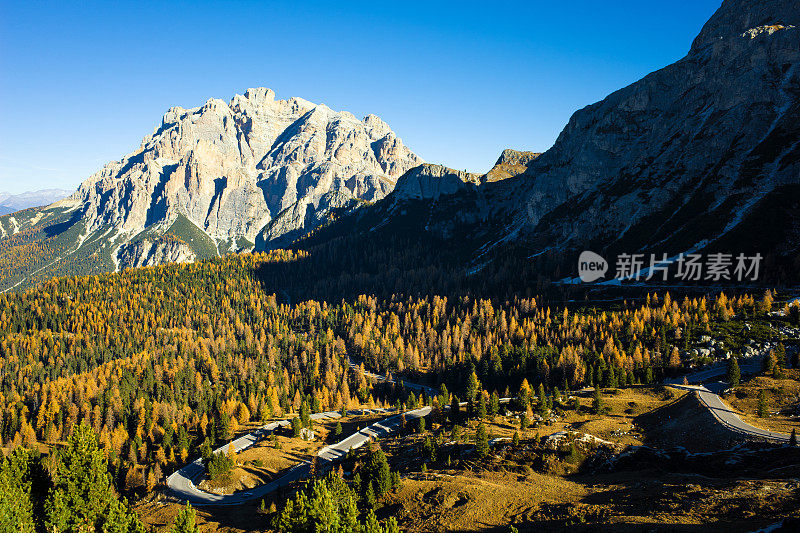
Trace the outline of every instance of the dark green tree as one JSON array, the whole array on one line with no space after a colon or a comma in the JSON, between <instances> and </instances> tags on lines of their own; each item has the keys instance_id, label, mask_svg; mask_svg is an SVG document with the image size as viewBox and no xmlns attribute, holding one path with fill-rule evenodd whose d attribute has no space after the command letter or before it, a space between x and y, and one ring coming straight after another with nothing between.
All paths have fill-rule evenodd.
<instances>
[{"instance_id":1,"label":"dark green tree","mask_svg":"<svg viewBox=\"0 0 800 533\"><path fill-rule=\"evenodd\" d=\"M760 418L764 418L768 417L768 410L765 391L761 389L758 395L757 414Z\"/></svg>"},{"instance_id":2,"label":"dark green tree","mask_svg":"<svg viewBox=\"0 0 800 533\"><path fill-rule=\"evenodd\" d=\"M530 424L530 420L528 418L527 413L523 413L520 418L520 430L524 430L528 428Z\"/></svg>"},{"instance_id":3,"label":"dark green tree","mask_svg":"<svg viewBox=\"0 0 800 533\"><path fill-rule=\"evenodd\" d=\"M537 412L542 418L546 418L549 411L548 403L546 394L544 389L544 385L540 384L538 389L537 396Z\"/></svg>"},{"instance_id":4,"label":"dark green tree","mask_svg":"<svg viewBox=\"0 0 800 533\"><path fill-rule=\"evenodd\" d=\"M222 482L227 481L230 477L234 464L234 460L223 451L220 452L215 453L207 464L207 472L210 478L215 481Z\"/></svg>"},{"instance_id":5,"label":"dark green tree","mask_svg":"<svg viewBox=\"0 0 800 533\"><path fill-rule=\"evenodd\" d=\"M441 406L447 405L450 400L450 394L446 384L442 383L440 387L439 402Z\"/></svg>"},{"instance_id":6,"label":"dark green tree","mask_svg":"<svg viewBox=\"0 0 800 533\"><path fill-rule=\"evenodd\" d=\"M291 421L292 435L296 438L300 437L302 430L303 426L302 422L299 417L294 417Z\"/></svg>"},{"instance_id":7,"label":"dark green tree","mask_svg":"<svg viewBox=\"0 0 800 533\"><path fill-rule=\"evenodd\" d=\"M484 458L488 455L489 451L489 445L487 432L485 426L481 421L478 426L476 430L475 439L475 445L476 453L479 458Z\"/></svg>"},{"instance_id":8,"label":"dark green tree","mask_svg":"<svg viewBox=\"0 0 800 533\"><path fill-rule=\"evenodd\" d=\"M47 532L66 532L90 530L119 533L144 533L144 527L124 500L119 500L111 482L111 477L108 471L105 456L98 446L97 437L89 427L82 424L74 430L66 446L59 454L54 474L53 485L45 505Z\"/></svg>"},{"instance_id":9,"label":"dark green tree","mask_svg":"<svg viewBox=\"0 0 800 533\"><path fill-rule=\"evenodd\" d=\"M594 414L600 414L603 410L603 401L601 396L599 387L595 387L593 395L592 408Z\"/></svg>"},{"instance_id":10,"label":"dark green tree","mask_svg":"<svg viewBox=\"0 0 800 533\"><path fill-rule=\"evenodd\" d=\"M392 488L392 484L391 471L385 453L378 447L370 443L367 450L363 466L360 473L361 474L362 494L366 494L367 488L371 486L373 490L375 499L378 500Z\"/></svg>"},{"instance_id":11,"label":"dark green tree","mask_svg":"<svg viewBox=\"0 0 800 533\"><path fill-rule=\"evenodd\" d=\"M31 471L34 459L31 451L21 447L14 450L12 454L0 462L0 533L33 533L37 530L34 518L34 504L32 493Z\"/></svg>"},{"instance_id":12,"label":"dark green tree","mask_svg":"<svg viewBox=\"0 0 800 533\"><path fill-rule=\"evenodd\" d=\"M435 441L434 441L429 434L425 439L423 445L423 453L431 462L435 462L437 459L437 449Z\"/></svg>"},{"instance_id":13,"label":"dark green tree","mask_svg":"<svg viewBox=\"0 0 800 533\"><path fill-rule=\"evenodd\" d=\"M486 418L487 412L487 407L485 395L481 392L479 395L477 413L478 418L482 420L482 419Z\"/></svg>"},{"instance_id":14,"label":"dark green tree","mask_svg":"<svg viewBox=\"0 0 800 533\"><path fill-rule=\"evenodd\" d=\"M494 391L491 396L488 410L491 417L497 416L500 412L500 405L498 392Z\"/></svg>"},{"instance_id":15,"label":"dark green tree","mask_svg":"<svg viewBox=\"0 0 800 533\"><path fill-rule=\"evenodd\" d=\"M730 386L734 388L739 386L741 375L737 357L731 356L728 362L727 376L727 380Z\"/></svg>"},{"instance_id":16,"label":"dark green tree","mask_svg":"<svg viewBox=\"0 0 800 533\"><path fill-rule=\"evenodd\" d=\"M277 516L275 526L280 531L286 533L300 533L317 532L338 533L363 532L363 525L358 520L358 510L356 504L356 495L343 480L331 472L324 479L316 479L308 482L304 490L299 491L293 499L288 501L282 512Z\"/></svg>"},{"instance_id":17,"label":"dark green tree","mask_svg":"<svg viewBox=\"0 0 800 533\"><path fill-rule=\"evenodd\" d=\"M375 489L373 483L366 483L364 486L363 497L362 501L364 506L368 509L373 509L377 502L377 498L375 494ZM425 466L423 463L423 467Z\"/></svg>"},{"instance_id":18,"label":"dark green tree","mask_svg":"<svg viewBox=\"0 0 800 533\"><path fill-rule=\"evenodd\" d=\"M466 401L475 401L477 395L481 387L480 382L474 370L470 374L467 381L466 390Z\"/></svg>"},{"instance_id":19,"label":"dark green tree","mask_svg":"<svg viewBox=\"0 0 800 533\"><path fill-rule=\"evenodd\" d=\"M782 369L785 369L787 364L785 347L783 343L779 343L775 351L776 359L777 366Z\"/></svg>"},{"instance_id":20,"label":"dark green tree","mask_svg":"<svg viewBox=\"0 0 800 533\"><path fill-rule=\"evenodd\" d=\"M187 504L177 515L174 521L171 529L171 533L200 533L200 529L196 524L196 513L191 504Z\"/></svg>"},{"instance_id":21,"label":"dark green tree","mask_svg":"<svg viewBox=\"0 0 800 533\"><path fill-rule=\"evenodd\" d=\"M453 396L453 399L450 410L450 419L453 424L457 424L461 421L460 402L457 396Z\"/></svg>"},{"instance_id":22,"label":"dark green tree","mask_svg":"<svg viewBox=\"0 0 800 533\"><path fill-rule=\"evenodd\" d=\"M306 401L303 401L300 408L300 418L303 427L310 427L310 414L309 407Z\"/></svg>"}]
</instances>

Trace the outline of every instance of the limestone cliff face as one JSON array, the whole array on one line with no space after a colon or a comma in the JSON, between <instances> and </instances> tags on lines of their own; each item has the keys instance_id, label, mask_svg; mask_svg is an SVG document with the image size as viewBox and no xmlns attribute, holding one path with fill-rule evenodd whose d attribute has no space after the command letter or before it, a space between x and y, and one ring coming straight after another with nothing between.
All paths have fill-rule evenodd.
<instances>
[{"instance_id":1,"label":"limestone cliff face","mask_svg":"<svg viewBox=\"0 0 800 533\"><path fill-rule=\"evenodd\" d=\"M436 200L442 195L450 195L455 193L480 184L480 175L455 170L441 165L429 164L423 164L412 169L401 177L392 196L396 200L420 199L431 200Z\"/></svg>"},{"instance_id":2,"label":"limestone cliff face","mask_svg":"<svg viewBox=\"0 0 800 533\"><path fill-rule=\"evenodd\" d=\"M361 121L348 112L336 112L323 105L317 105L300 98L277 100L272 90L259 87L236 96L229 102L211 98L201 107L192 109L170 108L153 134L146 137L136 151L117 162L110 163L83 183L76 193L59 205L81 210L87 234L112 229L120 246L146 228L167 227L181 214L218 244L225 242L227 250L238 249L238 243L255 242L266 248L287 233L302 234L319 222L319 205L323 198L377 200L392 190L398 177L421 162L378 116L370 115ZM141 263L134 255L143 247L128 247L120 265Z\"/></svg>"},{"instance_id":3,"label":"limestone cliff face","mask_svg":"<svg viewBox=\"0 0 800 533\"><path fill-rule=\"evenodd\" d=\"M796 207L800 197L800 9L796 0L726 0L704 27L686 57L574 113L552 148L542 154L506 150L491 171L471 186L473 180L438 166L426 165L411 170L399 180L395 191L375 207L386 211L384 227L392 228L390 213L403 213L400 200L429 199L429 208L416 224L419 234L453 235L458 227L459 247L471 247L477 265L508 245L521 245L532 258L549 251L553 262L564 261L563 266L574 268L575 251L590 247L600 252L644 252L677 254L691 249L732 253L758 253L800 261L800 215ZM409 231L408 219L396 231Z\"/></svg>"},{"instance_id":4,"label":"limestone cliff face","mask_svg":"<svg viewBox=\"0 0 800 533\"><path fill-rule=\"evenodd\" d=\"M170 263L187 263L195 261L197 257L191 248L186 243L175 241L155 241L147 239L141 241L124 245L118 252L119 263L128 268L132 268Z\"/></svg>"},{"instance_id":5,"label":"limestone cliff face","mask_svg":"<svg viewBox=\"0 0 800 533\"><path fill-rule=\"evenodd\" d=\"M762 198L783 186L800 183L800 28L800 8L795 0L746 1L727 0L701 31L687 57L575 113L552 148L530 163L516 189L525 196L514 225L525 229L521 235L549 241L550 246L583 240L620 238L638 224L652 224L647 239L668 241L681 232L686 233L680 247L692 239L718 239L738 225Z\"/></svg>"}]
</instances>

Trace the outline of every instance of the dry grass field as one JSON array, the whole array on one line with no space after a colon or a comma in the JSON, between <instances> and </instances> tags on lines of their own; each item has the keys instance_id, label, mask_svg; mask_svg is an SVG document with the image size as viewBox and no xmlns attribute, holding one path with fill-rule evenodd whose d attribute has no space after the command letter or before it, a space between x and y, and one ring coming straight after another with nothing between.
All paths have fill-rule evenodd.
<instances>
[{"instance_id":1,"label":"dry grass field","mask_svg":"<svg viewBox=\"0 0 800 533\"><path fill-rule=\"evenodd\" d=\"M755 426L775 431L789 433L794 429L800 432L800 369L785 369L780 380L768 375L759 375L742 382L734 392L725 395L724 400L735 409L745 421ZM762 418L757 415L758 397L761 390L765 392L766 403L769 416Z\"/></svg>"}]
</instances>

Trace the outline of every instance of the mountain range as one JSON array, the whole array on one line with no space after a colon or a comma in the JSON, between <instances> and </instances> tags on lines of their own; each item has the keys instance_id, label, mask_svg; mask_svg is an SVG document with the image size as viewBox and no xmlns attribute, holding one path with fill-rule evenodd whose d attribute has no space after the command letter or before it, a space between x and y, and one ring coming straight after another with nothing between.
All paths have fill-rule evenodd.
<instances>
[{"instance_id":1,"label":"mountain range","mask_svg":"<svg viewBox=\"0 0 800 533\"><path fill-rule=\"evenodd\" d=\"M691 251L764 254L779 281L800 264L800 90L800 11L791 0L726 0L701 31L684 58L575 113L550 149L541 154L506 149L488 174L476 175L422 162L375 114L362 119L296 98L277 100L271 89L251 89L227 102L213 98L197 109L172 108L137 150L88 178L68 199L0 219L0 289L28 286L53 275L98 272L172 261L190 261L233 252L318 245L347 234L352 241L402 233L410 243L434 239L444 247L457 247L464 274L472 275L511 255L525 258L539 274L553 280L574 274L579 250L590 248L604 255L645 252L671 255ZM302 238L318 228L313 239Z\"/></svg>"},{"instance_id":2,"label":"mountain range","mask_svg":"<svg viewBox=\"0 0 800 533\"><path fill-rule=\"evenodd\" d=\"M540 155L506 152L497 165L511 170L492 169L501 180L480 179L446 169L416 168L400 179L393 194L381 202L342 218L335 238L350 230L367 236L377 223L386 234L424 235L441 243L438 248L459 247L451 252L464 262L464 271L471 276L495 264L489 279L511 259L523 262L510 270L527 269L527 284L542 276L551 282L576 276L580 251L591 249L610 259L624 253L675 257L684 252L759 255L765 257L762 283L796 281L800 259L800 12L795 1L775 0L754 3L743 0L726 0L694 41L686 57L574 113L552 148ZM417 173L425 174L429 181L421 189Z\"/></svg>"},{"instance_id":3,"label":"mountain range","mask_svg":"<svg viewBox=\"0 0 800 533\"><path fill-rule=\"evenodd\" d=\"M61 189L45 189L43 190L31 191L15 194L0 191L0 215L4 215L33 207L47 206L70 195L73 191Z\"/></svg>"}]
</instances>

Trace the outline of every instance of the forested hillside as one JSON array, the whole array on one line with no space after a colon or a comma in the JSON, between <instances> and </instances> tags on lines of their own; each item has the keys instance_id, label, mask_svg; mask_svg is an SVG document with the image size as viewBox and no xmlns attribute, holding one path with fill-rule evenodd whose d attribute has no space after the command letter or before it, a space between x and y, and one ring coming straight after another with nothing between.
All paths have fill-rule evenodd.
<instances>
[{"instance_id":1,"label":"forested hillside","mask_svg":"<svg viewBox=\"0 0 800 533\"><path fill-rule=\"evenodd\" d=\"M286 305L287 291L267 289L265 272L294 269L309 258L303 253L278 251L267 254L241 255L189 264L143 268L116 274L52 280L29 292L0 296L0 359L2 363L1 432L4 445L35 447L37 443L64 442L81 422L95 430L119 485L128 489L156 484L166 472L201 452L201 448L231 438L242 424L298 412L304 404L311 411L407 400L402 392L372 387L365 377L348 371L347 358L352 356L374 370L403 373L436 386L443 381L458 395L473 370L489 391L516 395L523 380L549 389L655 381L689 363L686 348L702 334L736 314L754 317L770 308L770 294L756 302L752 296L672 299L669 295L654 295L641 305L606 310L550 308L533 297L505 300L436 296L379 298L365 295L335 302L308 300Z\"/></svg>"}]
</instances>

